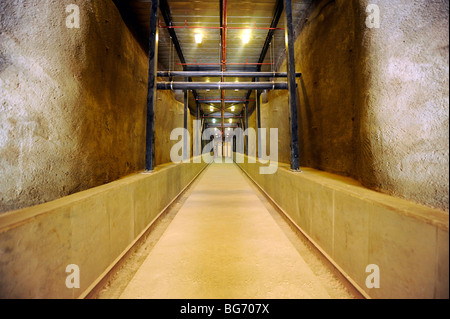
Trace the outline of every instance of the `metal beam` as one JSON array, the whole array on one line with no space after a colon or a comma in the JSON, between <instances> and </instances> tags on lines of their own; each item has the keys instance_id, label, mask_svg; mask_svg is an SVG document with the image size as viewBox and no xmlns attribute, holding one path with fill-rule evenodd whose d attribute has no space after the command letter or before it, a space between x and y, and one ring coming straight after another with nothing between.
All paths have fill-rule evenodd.
<instances>
[{"instance_id":1,"label":"metal beam","mask_svg":"<svg viewBox=\"0 0 450 319\"><path fill-rule=\"evenodd\" d=\"M222 128L222 124L220 123L212 124L214 123L206 123L206 126L214 128ZM225 123L223 127L226 128L235 128L240 127L236 124L231 124Z\"/></svg>"},{"instance_id":2,"label":"metal beam","mask_svg":"<svg viewBox=\"0 0 450 319\"><path fill-rule=\"evenodd\" d=\"M156 41L158 34L158 6L159 0L153 0L151 4L150 15L150 31L148 56L149 60L148 69L148 80L147 103L147 130L145 142L145 170L152 171L154 163L153 161L154 145L154 134L153 130L154 126L153 119L154 121L154 110L156 103L156 74L158 62L158 45Z\"/></svg>"},{"instance_id":3,"label":"metal beam","mask_svg":"<svg viewBox=\"0 0 450 319\"><path fill-rule=\"evenodd\" d=\"M277 27L279 21L281 17L283 10L283 4L284 6L283 0L277 0L274 12L272 21L270 27L271 28L268 32L264 45L259 58L258 63L263 63L273 37L274 32ZM257 71L261 71L261 65L257 65ZM251 94L251 89L247 94L247 98L248 100ZM255 78L251 79L254 83L255 79Z\"/></svg>"},{"instance_id":4,"label":"metal beam","mask_svg":"<svg viewBox=\"0 0 450 319\"><path fill-rule=\"evenodd\" d=\"M198 127L197 133L195 133L200 135L195 138L197 138L196 143L196 156L199 156L200 154L200 148L201 136L202 132L200 127L198 125L197 127L193 127L193 130L196 130ZM199 121L201 116L200 113L201 109L200 107L200 103L197 102L196 105L197 109L196 114L196 120Z\"/></svg>"},{"instance_id":5,"label":"metal beam","mask_svg":"<svg viewBox=\"0 0 450 319\"><path fill-rule=\"evenodd\" d=\"M249 128L248 123L248 101L245 105L245 130ZM248 137L246 134L245 138L246 142L246 153L248 157L248 151L249 147L248 142Z\"/></svg>"},{"instance_id":6,"label":"metal beam","mask_svg":"<svg viewBox=\"0 0 450 319\"><path fill-rule=\"evenodd\" d=\"M227 119L242 118L242 116L232 115L225 115L226 120ZM221 118L221 116L203 115L205 116L202 116L202 118Z\"/></svg>"},{"instance_id":7,"label":"metal beam","mask_svg":"<svg viewBox=\"0 0 450 319\"><path fill-rule=\"evenodd\" d=\"M215 71L158 71L158 77L249 77L253 78L257 77L262 78L287 78L287 72L237 72L229 71L225 72ZM296 73L296 77L301 77L301 73Z\"/></svg>"},{"instance_id":8,"label":"metal beam","mask_svg":"<svg viewBox=\"0 0 450 319\"><path fill-rule=\"evenodd\" d=\"M255 90L263 90L267 89L282 90L288 90L288 83L274 82L257 82L259 83L251 82L157 82L157 90L190 90L201 89L224 90L246 89Z\"/></svg>"},{"instance_id":9,"label":"metal beam","mask_svg":"<svg viewBox=\"0 0 450 319\"><path fill-rule=\"evenodd\" d=\"M199 100L196 102L200 103L209 104L215 103L219 103L223 102L219 99L209 99L207 100ZM238 100L225 100L225 103L230 104L236 104L243 103L247 103L246 101Z\"/></svg>"},{"instance_id":10,"label":"metal beam","mask_svg":"<svg viewBox=\"0 0 450 319\"><path fill-rule=\"evenodd\" d=\"M183 146L183 159L187 159L187 149L188 145L187 140L187 134L188 114L188 105L189 101L188 98L189 90L185 90L184 93L184 127Z\"/></svg>"},{"instance_id":11,"label":"metal beam","mask_svg":"<svg viewBox=\"0 0 450 319\"><path fill-rule=\"evenodd\" d=\"M256 91L257 95L256 100L257 122L258 133L257 135L258 145L257 143L258 158L262 158L261 145L261 114L260 110L261 106L261 91L259 90ZM259 78L257 78L257 81L259 81Z\"/></svg>"},{"instance_id":12,"label":"metal beam","mask_svg":"<svg viewBox=\"0 0 450 319\"><path fill-rule=\"evenodd\" d=\"M170 8L167 0L159 0L159 7L163 18L165 23L168 27L172 25L172 19L170 11ZM179 59L182 64L186 63L186 61L183 54L180 43L176 34L175 29L170 29L169 27L168 31L173 43ZM192 91L195 98L197 98L198 95L196 91ZM184 65L182 69L186 70ZM188 81L192 81L191 77Z\"/></svg>"},{"instance_id":13,"label":"metal beam","mask_svg":"<svg viewBox=\"0 0 450 319\"><path fill-rule=\"evenodd\" d=\"M294 32L292 22L292 5L291 0L284 0L286 23L285 31L286 33L286 49L287 69L288 77L289 99L288 98L290 109L290 123L291 145L291 169L296 171L300 169L299 156L299 147L297 113L297 93L295 71Z\"/></svg>"}]
</instances>

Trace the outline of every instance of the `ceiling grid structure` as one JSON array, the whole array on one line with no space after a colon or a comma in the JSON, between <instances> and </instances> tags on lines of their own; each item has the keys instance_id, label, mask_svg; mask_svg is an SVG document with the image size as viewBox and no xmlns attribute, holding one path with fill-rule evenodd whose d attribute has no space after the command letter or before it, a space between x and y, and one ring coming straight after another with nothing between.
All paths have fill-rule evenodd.
<instances>
[{"instance_id":1,"label":"ceiling grid structure","mask_svg":"<svg viewBox=\"0 0 450 319\"><path fill-rule=\"evenodd\" d=\"M159 11L159 32L158 65L165 69L160 71L221 71L223 67L221 41L221 22L222 0L163 0L170 11L171 25L166 25L167 18ZM279 11L280 0L260 0L256 1L242 0L226 0L226 71L255 72L275 72L279 58L285 58L285 38L284 23L273 24L275 18L280 21L284 21L284 10ZM198 89L190 97L189 105L192 109L192 113L196 113L196 104L200 103L202 115L222 116L222 99L225 106L223 117L241 116L246 102L250 104L249 113L254 109L256 95L246 89L227 90L224 100L221 90L207 89ZM134 26L140 34L139 38L148 39L149 24L150 0L114 0L134 15ZM312 4L313 0L292 0L293 26L299 24ZM191 82L220 82L222 77L192 77ZM251 82L255 79L247 77L226 77L225 82ZM201 34L202 42L196 44L196 34ZM205 118L207 124L212 125L213 118ZM175 34L179 47L174 43L173 34ZM248 36L248 44L243 41L243 36ZM230 125L234 125L240 121L236 118L232 124L224 123ZM275 79L267 78L260 81L274 81ZM180 49L184 60L180 61ZM178 78L174 80L184 80L184 78Z\"/></svg>"}]
</instances>

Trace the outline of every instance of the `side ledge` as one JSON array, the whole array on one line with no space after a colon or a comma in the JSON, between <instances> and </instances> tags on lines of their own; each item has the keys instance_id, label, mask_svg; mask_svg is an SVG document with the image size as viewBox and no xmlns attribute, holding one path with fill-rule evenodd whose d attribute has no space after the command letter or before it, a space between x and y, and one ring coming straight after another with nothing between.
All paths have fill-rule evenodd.
<instances>
[{"instance_id":1,"label":"side ledge","mask_svg":"<svg viewBox=\"0 0 450 319\"><path fill-rule=\"evenodd\" d=\"M96 285L146 231L160 215L195 178L208 164L203 162L199 164L190 163L166 164L156 167L152 174L138 173L107 184L74 194L48 203L10 212L0 215L0 298L83 298ZM80 277L80 286L75 288L68 288L65 282L70 280L74 270L67 268L68 264L78 266Z\"/></svg>"},{"instance_id":2,"label":"side ledge","mask_svg":"<svg viewBox=\"0 0 450 319\"><path fill-rule=\"evenodd\" d=\"M368 298L392 298L449 299L449 213L430 208L367 189L352 179L303 167L302 172L291 172L287 164L280 164L275 174L261 175L258 170L262 163L249 164L248 157L244 155L244 163L236 163L266 194L316 247ZM370 288L372 276L375 274L373 266L368 265L376 265L379 270L380 288Z\"/></svg>"}]
</instances>

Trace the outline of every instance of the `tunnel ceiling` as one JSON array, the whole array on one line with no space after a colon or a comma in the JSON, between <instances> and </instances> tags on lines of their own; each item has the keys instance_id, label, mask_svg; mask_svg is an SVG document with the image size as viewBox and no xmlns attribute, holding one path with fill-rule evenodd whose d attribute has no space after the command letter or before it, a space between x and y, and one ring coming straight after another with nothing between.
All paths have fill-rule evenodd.
<instances>
[{"instance_id":1,"label":"tunnel ceiling","mask_svg":"<svg viewBox=\"0 0 450 319\"><path fill-rule=\"evenodd\" d=\"M185 62L181 63L174 46L173 40L170 35L160 9L159 14L160 24L158 54L158 64L161 71L188 70L192 71L221 70L221 30L216 27L221 27L221 0L162 0L167 2L173 26L182 28L174 28ZM273 20L278 16L279 20L277 27L284 28L284 11L279 10L283 1L269 0L248 1L244 0L227 0L227 7L227 38L226 53L227 71L258 71L258 65L261 71L274 71L279 59L283 58L285 53L284 30L280 29L274 31L273 36L263 62L259 61ZM132 27L143 47L147 47L145 41L149 38L150 18L150 0L115 0L116 5ZM305 15L313 0L292 0L293 12L293 26L295 27ZM241 100L251 99L250 110L254 102L254 93L250 97L248 89L237 91L226 91L226 99ZM221 95L219 90L196 90L197 99L209 99L220 100ZM203 114L212 116L220 114L220 103L202 103L201 107ZM241 114L245 103L228 103L225 111L229 116ZM231 29L236 27L245 28L249 27L250 41L245 45L242 40L244 29ZM219 82L221 78L206 78L193 78L192 81L202 81ZM251 78L227 78L226 81L251 81ZM195 40L195 33L202 33L202 44L197 44ZM190 93L190 106L196 106L195 97ZM185 28L185 26L203 28ZM212 104L215 109L210 110ZM185 81L177 78L176 81ZM208 123L213 120L208 118ZM238 123L238 118L233 121ZM230 108L234 105L234 111Z\"/></svg>"}]
</instances>

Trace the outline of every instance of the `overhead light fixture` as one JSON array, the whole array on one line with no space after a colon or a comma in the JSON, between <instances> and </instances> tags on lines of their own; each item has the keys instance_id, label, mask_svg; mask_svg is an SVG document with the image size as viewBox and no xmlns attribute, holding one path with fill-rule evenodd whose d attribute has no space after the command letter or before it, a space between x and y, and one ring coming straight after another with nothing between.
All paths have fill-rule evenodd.
<instances>
[{"instance_id":1,"label":"overhead light fixture","mask_svg":"<svg viewBox=\"0 0 450 319\"><path fill-rule=\"evenodd\" d=\"M210 110L212 113L214 109L213 106L210 106Z\"/></svg>"},{"instance_id":2,"label":"overhead light fixture","mask_svg":"<svg viewBox=\"0 0 450 319\"><path fill-rule=\"evenodd\" d=\"M234 104L231 108L231 111L234 112L235 111L235 107Z\"/></svg>"},{"instance_id":3,"label":"overhead light fixture","mask_svg":"<svg viewBox=\"0 0 450 319\"><path fill-rule=\"evenodd\" d=\"M242 38L243 44L248 44L250 39L250 30L244 30Z\"/></svg>"},{"instance_id":4,"label":"overhead light fixture","mask_svg":"<svg viewBox=\"0 0 450 319\"><path fill-rule=\"evenodd\" d=\"M196 32L195 35L195 41L197 44L201 44L202 42L202 34L200 32Z\"/></svg>"},{"instance_id":5,"label":"overhead light fixture","mask_svg":"<svg viewBox=\"0 0 450 319\"><path fill-rule=\"evenodd\" d=\"M229 119L229 123L231 124L232 123L232 119Z\"/></svg>"},{"instance_id":6,"label":"overhead light fixture","mask_svg":"<svg viewBox=\"0 0 450 319\"><path fill-rule=\"evenodd\" d=\"M214 119L211 121L215 124L216 123L216 119Z\"/></svg>"}]
</instances>

